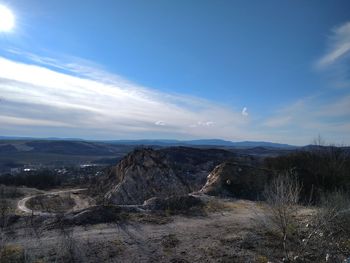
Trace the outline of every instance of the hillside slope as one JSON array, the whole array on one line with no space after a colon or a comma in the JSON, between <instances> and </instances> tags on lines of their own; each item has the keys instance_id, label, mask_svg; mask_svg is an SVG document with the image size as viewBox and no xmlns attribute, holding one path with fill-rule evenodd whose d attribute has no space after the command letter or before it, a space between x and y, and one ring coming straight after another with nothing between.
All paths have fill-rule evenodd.
<instances>
[{"instance_id":1,"label":"hillside slope","mask_svg":"<svg viewBox=\"0 0 350 263\"><path fill-rule=\"evenodd\" d=\"M147 149L136 150L127 156L116 166L112 169L108 177L103 180L101 187L102 191L106 192L105 197L108 201L114 204L141 204L146 200L153 197L165 197L175 195L183 195L191 192L200 190L205 183L208 173L217 165L222 162L231 158L235 158L235 154L222 150L205 150L182 147L176 147L159 150Z\"/></svg>"}]
</instances>

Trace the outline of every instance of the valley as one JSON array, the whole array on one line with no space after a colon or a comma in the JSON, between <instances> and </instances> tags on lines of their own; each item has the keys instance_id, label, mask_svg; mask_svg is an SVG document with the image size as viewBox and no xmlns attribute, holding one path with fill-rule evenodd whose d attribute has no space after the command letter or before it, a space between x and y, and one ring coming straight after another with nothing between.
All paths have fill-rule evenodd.
<instances>
[{"instance_id":1,"label":"valley","mask_svg":"<svg viewBox=\"0 0 350 263\"><path fill-rule=\"evenodd\" d=\"M327 147L312 150L270 149L260 148L253 154L254 148L228 150L221 147L139 147L128 152L112 165L79 164L79 169L75 168L70 172L60 173L63 169L69 171L68 167L28 171L17 174L0 176L8 184L0 186L0 223L1 228L0 243L0 262L260 262L282 262L287 256L300 258L300 262L317 262L326 255L320 249L320 254L311 251L328 240L328 236L315 238L313 231L320 231L318 227L331 224L347 232L347 219L339 225L337 220L326 221L320 217L327 207L317 201L321 193L315 189L336 189L338 181L332 181L330 176L326 183L313 181L310 186L311 172L322 163L325 167L318 171L330 172L327 160L331 157L339 165L333 166L346 181L350 158L346 149ZM346 236L337 234L337 240L334 244L332 258L342 260L349 256ZM283 238L283 229L275 219L281 209L286 220L290 220L288 227L294 229ZM63 178L51 186L40 181L45 176ZM337 208L341 215L347 216L348 203L344 201L344 206ZM342 194L333 194L332 199L343 200ZM309 189L313 189L314 199L310 199ZM309 171L303 170L303 165L314 169ZM20 184L30 182L31 187ZM78 176L89 172L90 176ZM290 176L289 171L299 178ZM302 240L308 240L304 247ZM64 150L67 155L70 148Z\"/></svg>"}]
</instances>

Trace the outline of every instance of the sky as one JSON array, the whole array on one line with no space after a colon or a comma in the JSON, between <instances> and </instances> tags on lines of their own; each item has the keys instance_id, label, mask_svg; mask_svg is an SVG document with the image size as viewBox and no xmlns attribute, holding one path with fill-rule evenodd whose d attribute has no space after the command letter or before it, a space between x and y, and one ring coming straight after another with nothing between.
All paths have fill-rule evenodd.
<instances>
[{"instance_id":1,"label":"sky","mask_svg":"<svg viewBox=\"0 0 350 263\"><path fill-rule=\"evenodd\" d=\"M259 1L228 0L212 1L201 0L156 1L74 0L0 0L0 4L12 10L15 17L15 26L10 32L0 32L0 136L60 137L104 140L115 139L194 139L217 138L235 141L254 140L304 145L312 143L313 139L320 135L329 143L350 145L350 2L346 0L296 1L275 0Z\"/></svg>"}]
</instances>

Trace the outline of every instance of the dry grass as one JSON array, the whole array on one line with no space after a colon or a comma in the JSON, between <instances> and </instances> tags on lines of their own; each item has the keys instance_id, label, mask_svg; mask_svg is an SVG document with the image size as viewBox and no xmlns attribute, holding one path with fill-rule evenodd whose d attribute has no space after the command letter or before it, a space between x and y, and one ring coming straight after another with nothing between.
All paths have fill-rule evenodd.
<instances>
[{"instance_id":1,"label":"dry grass","mask_svg":"<svg viewBox=\"0 0 350 263\"><path fill-rule=\"evenodd\" d=\"M161 214L155 214L157 213L150 214L152 213L147 214L143 213L131 213L129 214L128 215L128 220L135 222L149 224L154 224L163 225L171 222L172 221L171 217Z\"/></svg>"},{"instance_id":2,"label":"dry grass","mask_svg":"<svg viewBox=\"0 0 350 263\"><path fill-rule=\"evenodd\" d=\"M238 200L234 201L230 200L231 201L217 199L215 198L216 199L211 199L207 201L204 207L204 211L208 213L222 212L224 211L243 210L247 210L252 209L255 204L255 202L253 205L253 202L245 200Z\"/></svg>"},{"instance_id":3,"label":"dry grass","mask_svg":"<svg viewBox=\"0 0 350 263\"><path fill-rule=\"evenodd\" d=\"M262 256L260 255L256 258L256 262L259 263L268 263L269 261L267 257L266 256Z\"/></svg>"},{"instance_id":4,"label":"dry grass","mask_svg":"<svg viewBox=\"0 0 350 263\"><path fill-rule=\"evenodd\" d=\"M168 249L177 247L180 242L178 238L177 238L175 234L170 234L168 235L163 237L163 239L161 243L164 249Z\"/></svg>"},{"instance_id":5,"label":"dry grass","mask_svg":"<svg viewBox=\"0 0 350 263\"><path fill-rule=\"evenodd\" d=\"M0 263L20 263L25 262L24 251L23 247L19 245L13 245L9 244L9 245L4 246L2 250L0 252Z\"/></svg>"},{"instance_id":6,"label":"dry grass","mask_svg":"<svg viewBox=\"0 0 350 263\"><path fill-rule=\"evenodd\" d=\"M69 210L73 208L75 204L74 200L71 196L67 194L68 195L43 195L32 198L27 202L28 207L33 210L35 211L56 212L64 212Z\"/></svg>"}]
</instances>

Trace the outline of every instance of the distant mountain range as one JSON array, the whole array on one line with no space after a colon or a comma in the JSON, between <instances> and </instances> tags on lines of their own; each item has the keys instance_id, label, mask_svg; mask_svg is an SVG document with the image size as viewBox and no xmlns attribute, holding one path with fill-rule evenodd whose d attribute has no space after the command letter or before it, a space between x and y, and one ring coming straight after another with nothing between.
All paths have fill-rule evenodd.
<instances>
[{"instance_id":1,"label":"distant mountain range","mask_svg":"<svg viewBox=\"0 0 350 263\"><path fill-rule=\"evenodd\" d=\"M101 142L113 144L125 145L129 145L162 146L215 146L224 147L247 148L261 147L270 148L274 148L295 149L300 147L287 144L276 143L260 141L248 141L234 142L225 140L217 139L210 139L188 140L170 140L160 139L150 140L146 139L142 140L97 140L85 140L77 138L44 138L22 137L0 136L0 140L17 140L56 141L78 141L97 142Z\"/></svg>"},{"instance_id":2,"label":"distant mountain range","mask_svg":"<svg viewBox=\"0 0 350 263\"><path fill-rule=\"evenodd\" d=\"M65 138L51 137L43 138L45 137L40 138L36 137L30 137L12 136L0 136L0 140L17 140L24 141L22 140L31 141L88 141L90 140L85 140L78 138Z\"/></svg>"},{"instance_id":3,"label":"distant mountain range","mask_svg":"<svg viewBox=\"0 0 350 263\"><path fill-rule=\"evenodd\" d=\"M226 147L247 148L261 147L272 148L286 148L291 149L298 148L298 146L292 146L294 145L276 143L260 141L250 141L234 142L225 140L217 139L203 139L199 140L188 140L184 141L178 140L115 140L107 141L105 142L116 144L140 145L148 145L171 146L217 146Z\"/></svg>"}]
</instances>

